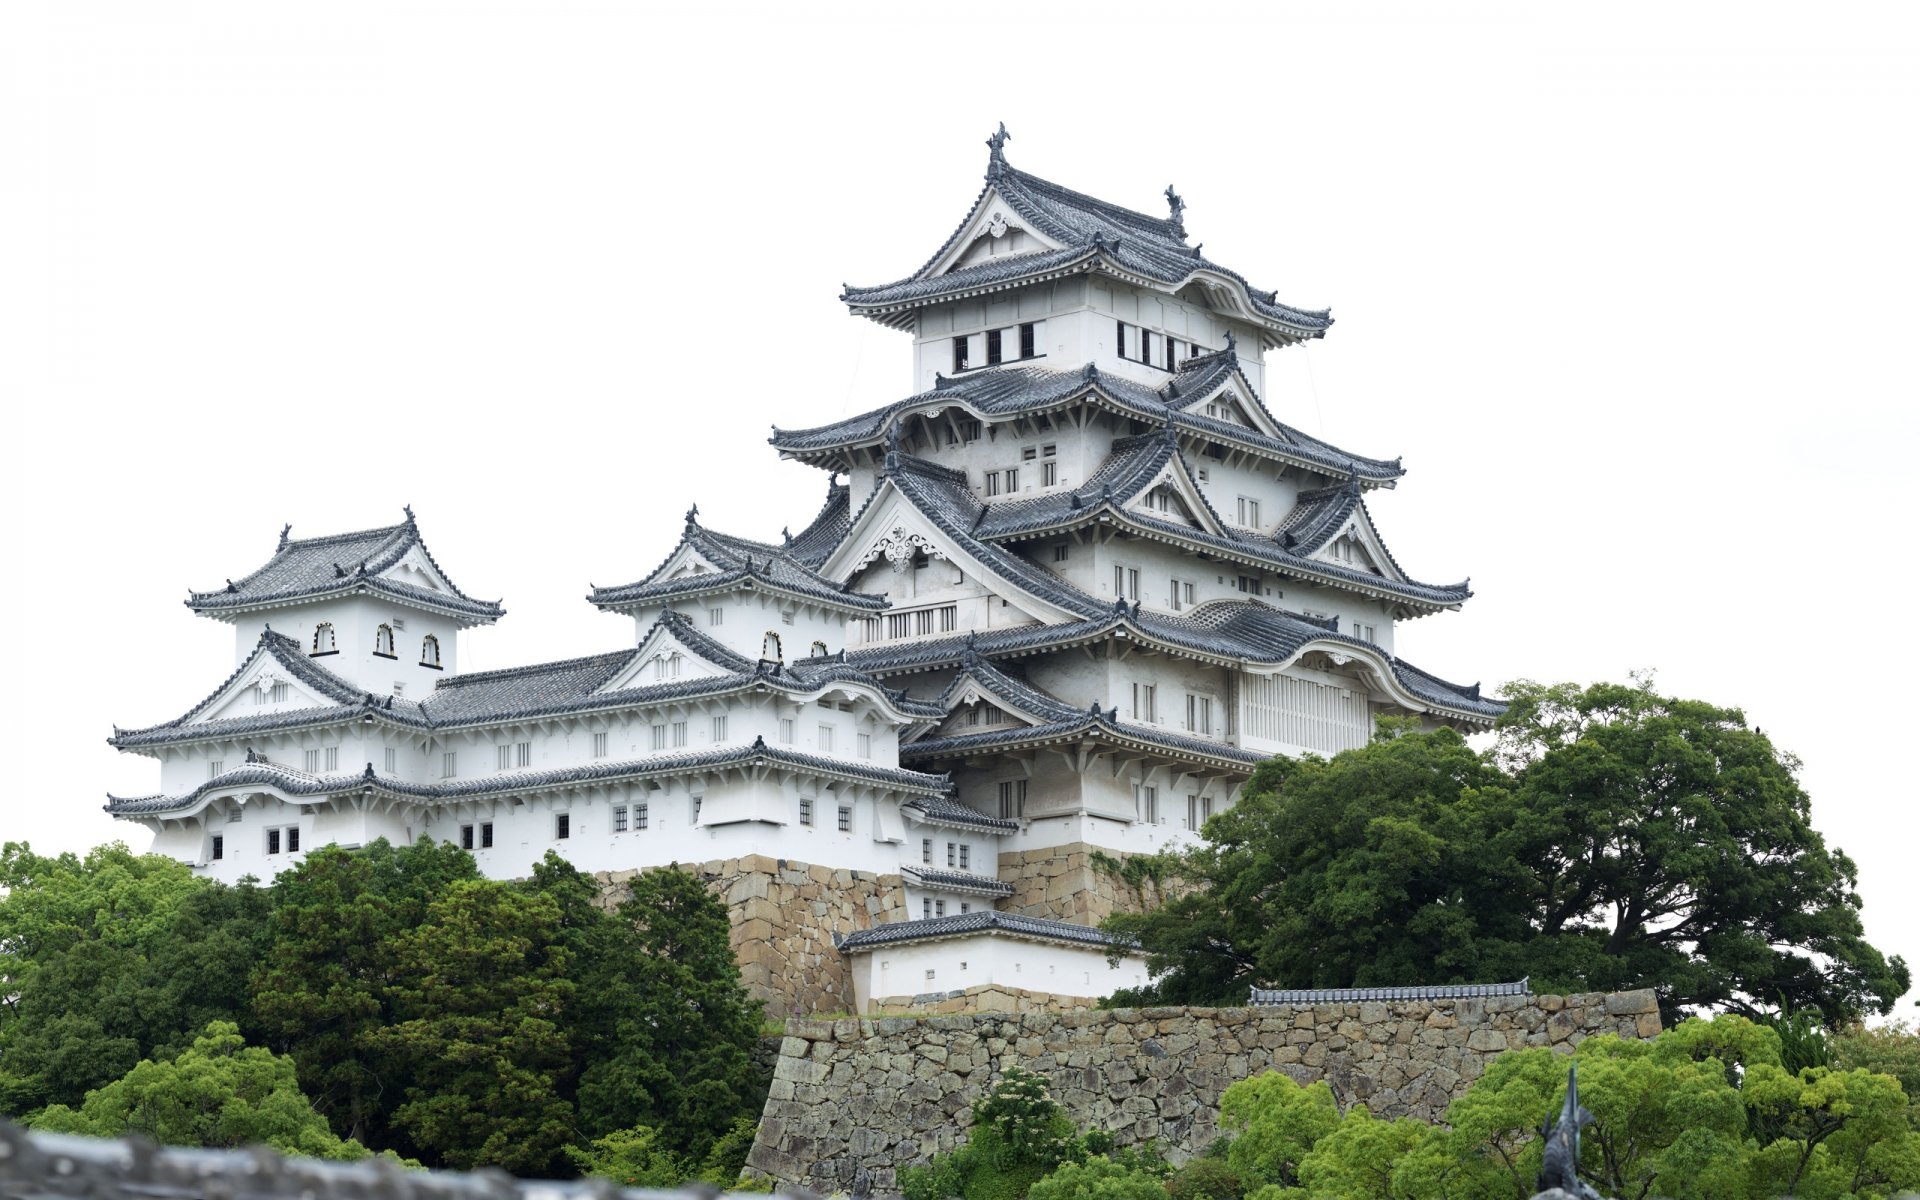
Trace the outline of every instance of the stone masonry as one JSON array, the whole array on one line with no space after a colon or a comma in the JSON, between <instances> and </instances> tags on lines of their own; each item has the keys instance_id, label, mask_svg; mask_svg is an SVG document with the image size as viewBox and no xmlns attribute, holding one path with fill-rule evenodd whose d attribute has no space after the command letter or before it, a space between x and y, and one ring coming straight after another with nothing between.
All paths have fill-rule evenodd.
<instances>
[{"instance_id":1,"label":"stone masonry","mask_svg":"<svg viewBox=\"0 0 1920 1200\"><path fill-rule=\"evenodd\" d=\"M999 855L999 879L1016 890L1000 906L1006 911L1094 926L1116 911L1136 911L1143 905L1133 888L1094 862L1095 848L1081 841L1057 846L1005 851ZM1129 856L1112 852L1108 857L1121 862Z\"/></svg>"},{"instance_id":2,"label":"stone masonry","mask_svg":"<svg viewBox=\"0 0 1920 1200\"><path fill-rule=\"evenodd\" d=\"M1122 1146L1153 1139L1176 1162L1199 1152L1217 1135L1218 1099L1229 1083L1274 1068L1304 1083L1325 1079L1343 1107L1362 1101L1377 1115L1435 1120L1482 1072L1493 1054L1532 1045L1566 1049L1601 1032L1648 1039L1661 1031L1653 991L1225 1009L1185 1008L790 1021L748 1168L754 1173L824 1193L849 1188L863 1169L875 1196L897 1195L896 1171L952 1149L964 1138L972 1101L1010 1064L1043 1073L1077 1126L1108 1130Z\"/></svg>"},{"instance_id":3,"label":"stone masonry","mask_svg":"<svg viewBox=\"0 0 1920 1200\"><path fill-rule=\"evenodd\" d=\"M833 936L907 918L902 877L826 867L758 856L679 865L698 876L728 908L731 926L730 937L744 984L774 1017L852 1011L855 1007L849 963L834 945ZM627 883L641 872L629 870L598 873L605 901L610 907L625 897Z\"/></svg>"}]
</instances>

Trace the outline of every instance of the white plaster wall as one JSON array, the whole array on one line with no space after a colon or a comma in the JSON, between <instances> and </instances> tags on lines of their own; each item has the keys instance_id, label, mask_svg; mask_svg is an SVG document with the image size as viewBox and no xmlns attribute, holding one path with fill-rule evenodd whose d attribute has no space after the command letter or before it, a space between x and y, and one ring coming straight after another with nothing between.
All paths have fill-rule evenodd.
<instances>
[{"instance_id":1,"label":"white plaster wall","mask_svg":"<svg viewBox=\"0 0 1920 1200\"><path fill-rule=\"evenodd\" d=\"M1103 950L982 933L967 936L882 946L855 954L853 971L856 1005L862 1012L870 1011L872 1000L950 991L991 984L1078 997L1100 998L1122 988L1143 986L1149 979L1143 958L1131 955L1110 966Z\"/></svg>"},{"instance_id":2,"label":"white plaster wall","mask_svg":"<svg viewBox=\"0 0 1920 1200\"><path fill-rule=\"evenodd\" d=\"M397 682L406 698L421 699L438 681L458 671L458 624L449 618L370 596L352 596L244 615L235 622L236 667L253 651L263 630L269 626L277 633L293 638L306 651L311 652L315 627L323 622L333 623L338 653L316 657L313 661L364 691L383 696L394 693ZM395 658L378 657L374 652L376 627L398 619L405 627L395 631ZM439 637L442 669L434 670L420 665L423 639L428 633Z\"/></svg>"}]
</instances>

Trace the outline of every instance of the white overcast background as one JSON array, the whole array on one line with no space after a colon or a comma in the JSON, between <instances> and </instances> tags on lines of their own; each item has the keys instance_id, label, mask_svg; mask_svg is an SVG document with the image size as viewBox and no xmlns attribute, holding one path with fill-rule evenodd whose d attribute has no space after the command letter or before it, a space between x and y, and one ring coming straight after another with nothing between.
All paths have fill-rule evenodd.
<instances>
[{"instance_id":1,"label":"white overcast background","mask_svg":"<svg viewBox=\"0 0 1920 1200\"><path fill-rule=\"evenodd\" d=\"M936 249L976 196L996 121L1017 167L1149 213L1176 184L1194 240L1288 304L1334 310L1328 338L1269 356L1267 403L1285 420L1367 456L1404 455L1409 475L1372 504L1390 546L1416 578L1474 581L1466 608L1402 626L1404 656L1455 681L1618 679L1650 667L1664 690L1738 706L1803 763L1817 828L1858 860L1869 940L1920 967L1920 870L1915 870L1913 465L1920 282L1920 15L1905 5L670 5L553 3L61 3L0 8L0 398L4 403L6 781L0 787L0 836L52 852L148 835L102 815L104 795L154 791L158 767L105 746L110 729L175 718L232 670L232 632L180 603L264 562L287 521L298 537L391 523L410 502L439 561L469 595L505 599L507 618L465 638L463 666L494 668L621 647L631 626L584 603L587 587L642 577L671 549L690 501L713 527L764 538L807 523L826 477L772 454L769 426L810 427L899 398L909 389L908 337L846 314L838 288L900 279Z\"/></svg>"}]
</instances>

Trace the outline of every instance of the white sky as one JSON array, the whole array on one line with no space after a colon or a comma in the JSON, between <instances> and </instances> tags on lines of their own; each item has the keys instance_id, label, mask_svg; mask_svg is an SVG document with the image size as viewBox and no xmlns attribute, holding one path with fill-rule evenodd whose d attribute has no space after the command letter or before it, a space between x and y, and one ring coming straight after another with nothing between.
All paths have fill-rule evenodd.
<instances>
[{"instance_id":1,"label":"white sky","mask_svg":"<svg viewBox=\"0 0 1920 1200\"><path fill-rule=\"evenodd\" d=\"M306 536L393 522L411 502L434 552L464 590L508 605L500 626L468 635L463 665L484 669L615 648L631 627L583 603L587 586L637 579L666 555L691 499L711 526L763 538L806 523L825 491L821 472L780 461L763 442L771 423L807 427L899 398L909 386L907 337L845 314L838 287L904 277L938 246L976 195L994 122L1007 122L1016 166L1151 213L1172 181L1207 252L1297 306L1334 308L1328 339L1270 356L1268 402L1282 417L1364 455L1405 455L1410 476L1373 506L1398 557L1419 578L1474 578L1467 608L1401 627L1404 656L1457 681L1615 678L1651 666L1664 689L1737 705L1804 763L1817 826L1859 861L1869 940L1920 965L1920 878L1909 748L1913 507L1920 15L1911 5L966 5L680 5L540 3L65 3L0 8L0 398L5 401L7 727L15 732L0 834L51 851L146 835L100 814L104 794L153 791L158 768L104 746L109 730L178 716L231 670L231 632L179 603L265 561L284 521Z\"/></svg>"}]
</instances>

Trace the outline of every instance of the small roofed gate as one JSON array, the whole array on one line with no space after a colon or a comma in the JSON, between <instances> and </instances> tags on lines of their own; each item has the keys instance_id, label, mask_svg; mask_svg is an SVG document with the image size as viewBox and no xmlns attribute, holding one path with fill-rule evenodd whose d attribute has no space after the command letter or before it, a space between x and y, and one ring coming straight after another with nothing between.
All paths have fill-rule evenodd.
<instances>
[{"instance_id":1,"label":"small roofed gate","mask_svg":"<svg viewBox=\"0 0 1920 1200\"><path fill-rule=\"evenodd\" d=\"M1243 739L1294 746L1329 754L1367 744L1374 727L1367 693L1288 675L1245 675L1240 681L1240 731Z\"/></svg>"}]
</instances>

